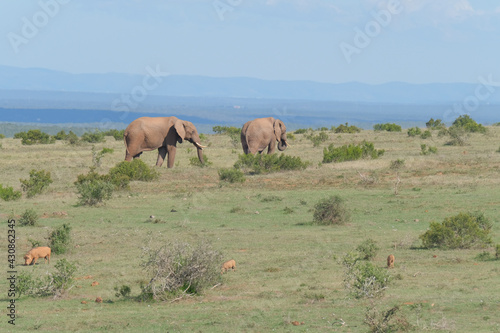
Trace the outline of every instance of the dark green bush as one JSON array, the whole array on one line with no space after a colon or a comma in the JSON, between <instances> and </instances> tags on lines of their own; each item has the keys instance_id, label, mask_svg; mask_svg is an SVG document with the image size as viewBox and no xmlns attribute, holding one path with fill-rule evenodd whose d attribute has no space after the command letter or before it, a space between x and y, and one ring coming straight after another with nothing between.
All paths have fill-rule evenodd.
<instances>
[{"instance_id":1,"label":"dark green bush","mask_svg":"<svg viewBox=\"0 0 500 333\"><path fill-rule=\"evenodd\" d=\"M41 193L53 182L51 178L51 172L43 170L37 171L33 169L29 172L30 178L28 179L20 179L22 190L26 192L28 199L36 195Z\"/></svg>"},{"instance_id":2,"label":"dark green bush","mask_svg":"<svg viewBox=\"0 0 500 333\"><path fill-rule=\"evenodd\" d=\"M96 172L93 166L86 175L81 174L77 176L77 181L74 183L80 196L79 197L79 204L93 206L111 198L114 187L119 185L113 183L110 175L101 175ZM118 182L125 187L128 186L128 178L124 179L118 175L115 175L114 181Z\"/></svg>"},{"instance_id":3,"label":"dark green bush","mask_svg":"<svg viewBox=\"0 0 500 333\"><path fill-rule=\"evenodd\" d=\"M246 180L245 179L244 173L240 170L235 168L223 168L218 170L219 179L222 181L226 181L230 183L234 183L238 182L242 183Z\"/></svg>"},{"instance_id":4,"label":"dark green bush","mask_svg":"<svg viewBox=\"0 0 500 333\"><path fill-rule=\"evenodd\" d=\"M116 287L113 289L116 291L115 296L117 297L121 297L128 298L131 292L131 290L130 286L126 285L122 285L120 288Z\"/></svg>"},{"instance_id":5,"label":"dark green bush","mask_svg":"<svg viewBox=\"0 0 500 333\"><path fill-rule=\"evenodd\" d=\"M437 147L428 146L425 144L421 144L421 155L425 155L436 154L437 152Z\"/></svg>"},{"instance_id":6,"label":"dark green bush","mask_svg":"<svg viewBox=\"0 0 500 333\"><path fill-rule=\"evenodd\" d=\"M386 123L384 124L375 124L373 127L375 131L380 131L397 132L401 132L402 130L401 126L397 125L393 123Z\"/></svg>"},{"instance_id":7,"label":"dark green bush","mask_svg":"<svg viewBox=\"0 0 500 333\"><path fill-rule=\"evenodd\" d=\"M1 133L0 134L0 139L4 139L5 137L5 135Z\"/></svg>"},{"instance_id":8,"label":"dark green bush","mask_svg":"<svg viewBox=\"0 0 500 333\"><path fill-rule=\"evenodd\" d=\"M320 145L323 142L327 141L329 138L328 134L326 132L322 131L316 135L311 134L307 137L313 142L313 146L316 147Z\"/></svg>"},{"instance_id":9,"label":"dark green bush","mask_svg":"<svg viewBox=\"0 0 500 333\"><path fill-rule=\"evenodd\" d=\"M323 163L350 161L357 160L363 158L370 158L375 159L384 154L385 150L376 150L373 143L365 141L358 145L350 144L335 148L333 144L330 144L328 148L324 148L323 155Z\"/></svg>"},{"instance_id":10,"label":"dark green bush","mask_svg":"<svg viewBox=\"0 0 500 333\"><path fill-rule=\"evenodd\" d=\"M22 226L33 226L37 225L37 222L39 217L37 213L34 209L30 208L26 209L19 220L19 224Z\"/></svg>"},{"instance_id":11,"label":"dark green bush","mask_svg":"<svg viewBox=\"0 0 500 333\"><path fill-rule=\"evenodd\" d=\"M426 131L422 132L421 136L420 134L421 139L426 139L432 137L432 134L430 130L424 130Z\"/></svg>"},{"instance_id":12,"label":"dark green bush","mask_svg":"<svg viewBox=\"0 0 500 333\"><path fill-rule=\"evenodd\" d=\"M295 134L303 134L307 132L309 130L305 129L298 129L293 132Z\"/></svg>"},{"instance_id":13,"label":"dark green bush","mask_svg":"<svg viewBox=\"0 0 500 333\"><path fill-rule=\"evenodd\" d=\"M11 187L8 186L4 188L2 184L0 184L0 198L5 201L11 201L19 199L21 196L22 195L20 191L16 191Z\"/></svg>"},{"instance_id":14,"label":"dark green bush","mask_svg":"<svg viewBox=\"0 0 500 333\"><path fill-rule=\"evenodd\" d=\"M238 169L247 169L250 174L262 174L290 170L304 170L311 164L308 162L304 162L298 157L294 157L283 154L278 155L278 154L244 154L239 156L239 158L234 167Z\"/></svg>"},{"instance_id":15,"label":"dark green bush","mask_svg":"<svg viewBox=\"0 0 500 333\"><path fill-rule=\"evenodd\" d=\"M51 137L49 134L39 131L41 130L36 129L34 130L30 130L27 132L21 132L14 134L14 138L16 139L18 138L22 139L22 144L24 145L43 144L50 144L55 142L55 138Z\"/></svg>"},{"instance_id":16,"label":"dark green bush","mask_svg":"<svg viewBox=\"0 0 500 333\"><path fill-rule=\"evenodd\" d=\"M466 249L474 247L479 247L491 244L491 238L489 234L493 224L485 217L483 213L463 213L447 218L441 223L431 221L429 230L419 236L425 248L435 248L433 247L448 249Z\"/></svg>"},{"instance_id":17,"label":"dark green bush","mask_svg":"<svg viewBox=\"0 0 500 333\"><path fill-rule=\"evenodd\" d=\"M342 124L337 127L336 128L332 126L332 131L334 131L336 133L357 133L361 132L361 129L353 125L349 126L348 123L346 123L344 124L346 125Z\"/></svg>"},{"instance_id":18,"label":"dark green bush","mask_svg":"<svg viewBox=\"0 0 500 333\"><path fill-rule=\"evenodd\" d=\"M87 142L90 143L98 143L103 142L105 141L105 137L104 133L98 130L93 131L95 132L88 132L84 133L81 137L81 141Z\"/></svg>"},{"instance_id":19,"label":"dark green bush","mask_svg":"<svg viewBox=\"0 0 500 333\"><path fill-rule=\"evenodd\" d=\"M190 244L178 242L179 243L168 244L156 249L149 246L144 248L144 255L145 259L142 266L147 274L148 285L141 286L141 295L138 297L143 300L153 299L156 300L167 300L175 298L180 298L186 295L200 295L208 288L213 286L221 282L220 266L222 257L220 253L212 248L210 244L202 240L194 249Z\"/></svg>"},{"instance_id":20,"label":"dark green bush","mask_svg":"<svg viewBox=\"0 0 500 333\"><path fill-rule=\"evenodd\" d=\"M464 129L467 132L471 133L475 132L482 133L486 133L487 130L483 125L479 124L468 115L461 115L454 121L451 127L455 127Z\"/></svg>"},{"instance_id":21,"label":"dark green bush","mask_svg":"<svg viewBox=\"0 0 500 333\"><path fill-rule=\"evenodd\" d=\"M443 124L441 119L436 119L435 121L432 117L426 124L426 127L431 130L437 130L444 129L446 128L444 122Z\"/></svg>"},{"instance_id":22,"label":"dark green bush","mask_svg":"<svg viewBox=\"0 0 500 333\"><path fill-rule=\"evenodd\" d=\"M372 239L368 239L364 241L355 249L360 253L360 258L363 260L370 260L374 258L380 249L377 245L375 241Z\"/></svg>"},{"instance_id":23,"label":"dark green bush","mask_svg":"<svg viewBox=\"0 0 500 333\"><path fill-rule=\"evenodd\" d=\"M124 131L126 130L109 129L111 130L104 131L103 134L105 136L113 136L116 141L120 141L124 139Z\"/></svg>"},{"instance_id":24,"label":"dark green bush","mask_svg":"<svg viewBox=\"0 0 500 333\"><path fill-rule=\"evenodd\" d=\"M110 174L112 180L117 174L129 176L130 180L145 181L151 181L155 180L159 178L159 173L154 168L150 167L144 162L140 159L133 159L131 162L123 161L119 163L109 171L109 176Z\"/></svg>"},{"instance_id":25,"label":"dark green bush","mask_svg":"<svg viewBox=\"0 0 500 333\"><path fill-rule=\"evenodd\" d=\"M415 127L408 129L408 133L407 131L408 136L413 137L419 135L423 134L422 133L421 129L417 127Z\"/></svg>"},{"instance_id":26,"label":"dark green bush","mask_svg":"<svg viewBox=\"0 0 500 333\"><path fill-rule=\"evenodd\" d=\"M64 224L52 231L49 235L49 242L52 253L59 254L65 254L68 249L68 247L71 241L71 236L70 234L71 230L71 226L68 224Z\"/></svg>"},{"instance_id":27,"label":"dark green bush","mask_svg":"<svg viewBox=\"0 0 500 333\"><path fill-rule=\"evenodd\" d=\"M66 140L68 136L68 134L66 134L64 130L62 130L55 135L52 137L56 140Z\"/></svg>"},{"instance_id":28,"label":"dark green bush","mask_svg":"<svg viewBox=\"0 0 500 333\"><path fill-rule=\"evenodd\" d=\"M198 157L196 156L194 156L189 159L189 163L190 165L203 168L206 167L213 165L213 162L211 162L206 154L204 154L203 159L204 159L204 163L201 163Z\"/></svg>"},{"instance_id":29,"label":"dark green bush","mask_svg":"<svg viewBox=\"0 0 500 333\"><path fill-rule=\"evenodd\" d=\"M376 266L370 262L361 260L352 260L352 258L345 259L344 257L343 262L345 268L344 285L351 295L356 298L371 298L381 296L387 287L390 281L390 277L386 269Z\"/></svg>"},{"instance_id":30,"label":"dark green bush","mask_svg":"<svg viewBox=\"0 0 500 333\"><path fill-rule=\"evenodd\" d=\"M345 206L344 200L338 195L335 195L328 198L322 200L316 204L314 208L313 223L323 225L344 224L350 220L350 214L348 210Z\"/></svg>"}]
</instances>

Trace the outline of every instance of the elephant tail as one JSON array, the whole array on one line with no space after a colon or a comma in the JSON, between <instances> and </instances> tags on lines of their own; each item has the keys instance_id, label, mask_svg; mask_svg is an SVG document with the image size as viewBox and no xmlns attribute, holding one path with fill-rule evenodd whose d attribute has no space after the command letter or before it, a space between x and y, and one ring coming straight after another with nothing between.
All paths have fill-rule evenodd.
<instances>
[{"instance_id":1,"label":"elephant tail","mask_svg":"<svg viewBox=\"0 0 500 333\"><path fill-rule=\"evenodd\" d=\"M128 149L128 142L127 144L128 135L129 135L128 131L125 131L123 136L124 140L124 142L126 149L127 154L131 154L130 153Z\"/></svg>"}]
</instances>

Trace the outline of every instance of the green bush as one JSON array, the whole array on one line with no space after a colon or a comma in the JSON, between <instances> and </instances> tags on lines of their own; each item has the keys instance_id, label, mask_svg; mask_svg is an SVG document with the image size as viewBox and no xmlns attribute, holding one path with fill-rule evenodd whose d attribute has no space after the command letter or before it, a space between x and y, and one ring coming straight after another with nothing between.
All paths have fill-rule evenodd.
<instances>
[{"instance_id":1,"label":"green bush","mask_svg":"<svg viewBox=\"0 0 500 333\"><path fill-rule=\"evenodd\" d=\"M437 152L437 147L428 146L425 144L421 144L421 155L425 155L436 154Z\"/></svg>"},{"instance_id":2,"label":"green bush","mask_svg":"<svg viewBox=\"0 0 500 333\"><path fill-rule=\"evenodd\" d=\"M449 135L451 140L446 143L446 145L457 146L463 146L467 145L467 142L469 134L468 135L467 131L462 127L453 126L446 130L446 134Z\"/></svg>"},{"instance_id":3,"label":"green bush","mask_svg":"<svg viewBox=\"0 0 500 333\"><path fill-rule=\"evenodd\" d=\"M33 226L37 225L38 219L39 217L37 213L34 209L30 208L24 211L19 220L19 224L22 226Z\"/></svg>"},{"instance_id":4,"label":"green bush","mask_svg":"<svg viewBox=\"0 0 500 333\"><path fill-rule=\"evenodd\" d=\"M364 241L355 249L360 253L360 258L363 260L370 260L374 258L380 249L377 245L375 241L372 239L368 239Z\"/></svg>"},{"instance_id":5,"label":"green bush","mask_svg":"<svg viewBox=\"0 0 500 333\"><path fill-rule=\"evenodd\" d=\"M66 139L67 142L71 145L75 145L79 143L79 139L77 135L74 132L70 131L67 136Z\"/></svg>"},{"instance_id":6,"label":"green bush","mask_svg":"<svg viewBox=\"0 0 500 333\"><path fill-rule=\"evenodd\" d=\"M128 186L128 179L124 179L123 177L117 175L114 179L117 183L116 184L112 182L109 175L99 175L92 167L87 175L78 175L77 181L74 183L80 196L79 197L79 205L85 205L94 206L101 203L105 200L109 200L111 198L114 188L119 184L123 186Z\"/></svg>"},{"instance_id":7,"label":"green bush","mask_svg":"<svg viewBox=\"0 0 500 333\"><path fill-rule=\"evenodd\" d=\"M432 117L426 124L426 127L431 130L439 130L444 129L446 128L444 122L443 124L441 119L436 119L435 121Z\"/></svg>"},{"instance_id":8,"label":"green bush","mask_svg":"<svg viewBox=\"0 0 500 333\"><path fill-rule=\"evenodd\" d=\"M4 134L0 133L0 139L4 139L6 136Z\"/></svg>"},{"instance_id":9,"label":"green bush","mask_svg":"<svg viewBox=\"0 0 500 333\"><path fill-rule=\"evenodd\" d=\"M51 178L51 172L43 170L37 171L33 169L29 172L30 178L28 179L20 179L22 190L26 192L28 199L36 195L41 193L53 182Z\"/></svg>"},{"instance_id":10,"label":"green bush","mask_svg":"<svg viewBox=\"0 0 500 333\"><path fill-rule=\"evenodd\" d=\"M37 171L34 169L32 169L29 174L29 179L20 179L21 184L23 191L27 192L27 197L31 197L37 194L40 194L45 189L53 182L51 178L51 172L43 170Z\"/></svg>"},{"instance_id":11,"label":"green bush","mask_svg":"<svg viewBox=\"0 0 500 333\"><path fill-rule=\"evenodd\" d=\"M305 129L298 129L294 131L293 134L303 134L307 132L309 130Z\"/></svg>"},{"instance_id":12,"label":"green bush","mask_svg":"<svg viewBox=\"0 0 500 333\"><path fill-rule=\"evenodd\" d=\"M68 136L68 134L66 134L64 130L62 130L55 135L52 137L56 140L66 140Z\"/></svg>"},{"instance_id":13,"label":"green bush","mask_svg":"<svg viewBox=\"0 0 500 333\"><path fill-rule=\"evenodd\" d=\"M240 170L235 168L223 168L218 170L219 179L222 181L226 181L230 183L235 183L237 182L242 183L246 180L245 179L244 173Z\"/></svg>"},{"instance_id":14,"label":"green bush","mask_svg":"<svg viewBox=\"0 0 500 333\"><path fill-rule=\"evenodd\" d=\"M5 201L9 201L18 200L21 196L22 195L20 191L16 191L11 187L7 186L5 187L4 188L2 184L0 184L0 198Z\"/></svg>"},{"instance_id":15,"label":"green bush","mask_svg":"<svg viewBox=\"0 0 500 333\"><path fill-rule=\"evenodd\" d=\"M95 132L88 132L84 133L81 137L81 141L87 142L90 143L98 143L103 142L105 141L105 137L104 133L98 130L93 131Z\"/></svg>"},{"instance_id":16,"label":"green bush","mask_svg":"<svg viewBox=\"0 0 500 333\"><path fill-rule=\"evenodd\" d=\"M150 283L141 286L141 295L138 297L143 300L153 299L160 300L178 299L186 295L198 295L203 294L204 290L221 282L220 265L222 257L220 253L212 248L210 244L202 240L194 249L190 244L178 242L168 244L156 249L150 246L144 247L144 260L142 264L144 271L148 274L147 279Z\"/></svg>"},{"instance_id":17,"label":"green bush","mask_svg":"<svg viewBox=\"0 0 500 333\"><path fill-rule=\"evenodd\" d=\"M468 115L461 115L454 121L451 127L455 127L464 129L467 132L471 133L475 132L482 133L486 133L487 130L483 125L479 124Z\"/></svg>"},{"instance_id":18,"label":"green bush","mask_svg":"<svg viewBox=\"0 0 500 333\"><path fill-rule=\"evenodd\" d=\"M422 132L421 136L420 134L421 139L427 139L433 136L432 135L432 134L430 130L424 130L426 131Z\"/></svg>"},{"instance_id":19,"label":"green bush","mask_svg":"<svg viewBox=\"0 0 500 333\"><path fill-rule=\"evenodd\" d=\"M322 131L316 135L314 135L312 134L307 137L313 142L313 146L316 147L320 145L323 142L327 141L329 138L328 134L326 132Z\"/></svg>"},{"instance_id":20,"label":"green bush","mask_svg":"<svg viewBox=\"0 0 500 333\"><path fill-rule=\"evenodd\" d=\"M93 166L96 167L100 167L102 158L105 154L109 154L114 152L114 150L110 148L104 148L100 151L98 153L95 149L95 146L92 146L92 150L91 148L92 154L92 158Z\"/></svg>"},{"instance_id":21,"label":"green bush","mask_svg":"<svg viewBox=\"0 0 500 333\"><path fill-rule=\"evenodd\" d=\"M120 162L114 167L110 169L109 174L110 179L113 184L117 185L118 181L123 181L124 176L128 177L130 181L151 181L155 180L159 178L159 173L155 169L150 167L144 162L140 159L133 159L131 162L125 161Z\"/></svg>"},{"instance_id":22,"label":"green bush","mask_svg":"<svg viewBox=\"0 0 500 333\"><path fill-rule=\"evenodd\" d=\"M213 165L213 162L211 162L206 154L204 154L203 159L204 159L204 163L201 163L198 157L196 156L194 156L189 159L189 163L190 165L203 168L206 167Z\"/></svg>"},{"instance_id":23,"label":"green bush","mask_svg":"<svg viewBox=\"0 0 500 333\"><path fill-rule=\"evenodd\" d=\"M344 224L350 220L350 214L348 210L345 206L344 200L338 195L335 195L328 198L322 200L316 204L314 208L313 223L323 225Z\"/></svg>"},{"instance_id":24,"label":"green bush","mask_svg":"<svg viewBox=\"0 0 500 333\"><path fill-rule=\"evenodd\" d=\"M500 244L497 244L495 248L495 256L496 260L500 260Z\"/></svg>"},{"instance_id":25,"label":"green bush","mask_svg":"<svg viewBox=\"0 0 500 333\"><path fill-rule=\"evenodd\" d=\"M404 332L412 331L414 328L409 322L406 316L400 310L399 306L395 306L385 311L380 312L375 306L371 306L365 313L364 323L368 325L370 333L381 333Z\"/></svg>"},{"instance_id":26,"label":"green bush","mask_svg":"<svg viewBox=\"0 0 500 333\"><path fill-rule=\"evenodd\" d=\"M358 145L350 144L335 148L333 144L330 144L328 148L324 148L323 155L323 163L350 161L357 160L363 158L370 158L375 159L384 154L385 150L376 150L373 143L365 141Z\"/></svg>"},{"instance_id":27,"label":"green bush","mask_svg":"<svg viewBox=\"0 0 500 333\"><path fill-rule=\"evenodd\" d=\"M71 241L71 236L70 234L71 230L71 226L68 224L64 224L52 231L49 235L49 242L52 253L59 254L65 254Z\"/></svg>"},{"instance_id":28,"label":"green bush","mask_svg":"<svg viewBox=\"0 0 500 333\"><path fill-rule=\"evenodd\" d=\"M278 154L245 154L239 155L239 159L234 166L237 169L247 169L250 174L263 174L282 171L293 170L304 170L311 164L308 162L304 162L298 157L294 157L283 154L278 155Z\"/></svg>"},{"instance_id":29,"label":"green bush","mask_svg":"<svg viewBox=\"0 0 500 333\"><path fill-rule=\"evenodd\" d=\"M344 283L345 287L354 298L373 298L382 295L390 281L390 277L386 269L376 266L370 262L366 261L358 260L351 261L350 259L343 259L345 268Z\"/></svg>"},{"instance_id":30,"label":"green bush","mask_svg":"<svg viewBox=\"0 0 500 333\"><path fill-rule=\"evenodd\" d=\"M390 168L392 170L399 170L403 168L405 164L405 160L401 159L399 159L391 161Z\"/></svg>"},{"instance_id":31,"label":"green bush","mask_svg":"<svg viewBox=\"0 0 500 333\"><path fill-rule=\"evenodd\" d=\"M397 125L393 123L386 123L384 124L375 124L373 127L375 131L380 131L397 132L401 132L402 130L401 126Z\"/></svg>"},{"instance_id":32,"label":"green bush","mask_svg":"<svg viewBox=\"0 0 500 333\"><path fill-rule=\"evenodd\" d=\"M65 259L61 259L55 264L56 272L54 273L50 273L43 277L37 278L33 277L32 273L25 272L19 273L16 286L16 293L19 297L24 294L34 297L54 296L58 297L65 293L72 284L74 280L74 274L77 269L76 265L69 262Z\"/></svg>"},{"instance_id":33,"label":"green bush","mask_svg":"<svg viewBox=\"0 0 500 333\"><path fill-rule=\"evenodd\" d=\"M130 286L126 285L122 285L120 288L116 287L113 289L116 291L115 295L117 298L120 297L128 298L131 292L131 290Z\"/></svg>"},{"instance_id":34,"label":"green bush","mask_svg":"<svg viewBox=\"0 0 500 333\"><path fill-rule=\"evenodd\" d=\"M483 213L463 213L447 218L441 223L431 221L429 230L419 236L425 248L435 248L433 247L448 249L464 249L491 244L491 238L489 234L493 224L485 217Z\"/></svg>"},{"instance_id":35,"label":"green bush","mask_svg":"<svg viewBox=\"0 0 500 333\"><path fill-rule=\"evenodd\" d=\"M336 133L357 133L361 132L361 129L353 125L349 126L348 123L346 123L344 124L346 125L342 124L337 127L336 128L332 126L332 131Z\"/></svg>"},{"instance_id":36,"label":"green bush","mask_svg":"<svg viewBox=\"0 0 500 333\"><path fill-rule=\"evenodd\" d=\"M410 128L407 133L409 135L407 136L414 137L418 135L421 135L422 133L421 129L417 127L412 127L414 128Z\"/></svg>"},{"instance_id":37,"label":"green bush","mask_svg":"<svg viewBox=\"0 0 500 333\"><path fill-rule=\"evenodd\" d=\"M126 130L109 129L111 130L104 131L103 134L105 136L113 136L116 141L120 141L124 139L124 131Z\"/></svg>"},{"instance_id":38,"label":"green bush","mask_svg":"<svg viewBox=\"0 0 500 333\"><path fill-rule=\"evenodd\" d=\"M51 137L49 134L39 131L41 130L36 129L34 130L30 130L27 132L21 132L14 134L14 138L16 139L18 138L22 139L22 144L24 145L43 144L50 144L55 142L55 138Z\"/></svg>"}]
</instances>

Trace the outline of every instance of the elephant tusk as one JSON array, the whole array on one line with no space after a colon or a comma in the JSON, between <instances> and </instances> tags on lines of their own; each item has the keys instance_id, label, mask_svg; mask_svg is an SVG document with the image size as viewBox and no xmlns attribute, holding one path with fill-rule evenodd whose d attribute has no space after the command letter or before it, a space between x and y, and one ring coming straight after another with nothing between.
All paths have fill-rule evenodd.
<instances>
[{"instance_id":1,"label":"elephant tusk","mask_svg":"<svg viewBox=\"0 0 500 333\"><path fill-rule=\"evenodd\" d=\"M291 146L285 139L285 143L287 147L291 147Z\"/></svg>"},{"instance_id":2,"label":"elephant tusk","mask_svg":"<svg viewBox=\"0 0 500 333\"><path fill-rule=\"evenodd\" d=\"M207 146L204 146L197 142L193 143L200 149L207 148Z\"/></svg>"}]
</instances>

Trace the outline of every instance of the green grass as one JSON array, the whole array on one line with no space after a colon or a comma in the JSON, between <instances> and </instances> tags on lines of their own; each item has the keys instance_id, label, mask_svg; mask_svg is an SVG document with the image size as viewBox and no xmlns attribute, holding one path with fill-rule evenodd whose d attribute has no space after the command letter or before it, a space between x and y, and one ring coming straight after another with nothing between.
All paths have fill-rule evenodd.
<instances>
[{"instance_id":1,"label":"green grass","mask_svg":"<svg viewBox=\"0 0 500 333\"><path fill-rule=\"evenodd\" d=\"M466 147L445 146L446 138L428 138L439 153L425 156L420 154L422 138L409 138L406 133L363 131L359 133L335 135L314 149L304 134L297 134L286 154L313 162L306 170L247 176L244 183L220 184L218 170L232 167L238 158L228 136L207 135L206 150L214 164L203 169L189 164L194 155L190 144L179 144L174 169L159 168L159 179L152 182L131 182L129 190L117 191L101 208L79 206L74 181L92 165L92 144L71 146L59 141L52 145L22 146L20 140L3 139L0 183L20 191L20 179L28 178L30 169L43 169L51 172L53 182L47 191L35 197L0 203L1 224L6 236L8 215L18 215L32 207L41 217L36 226L16 227L17 271L33 271L40 276L55 271L54 264L64 258L77 265L75 286L61 299L22 297L16 301L16 331L108 332L270 332L307 331L314 332L366 332L369 328L363 321L371 300L351 298L343 285L343 268L338 259L370 237L381 248L371 263L384 268L388 254L395 254L395 268L387 271L394 278L376 304L380 312L398 305L416 331L437 330L464 332L494 332L500 329L496 320L499 307L497 282L500 269L497 261L477 261L476 256L485 250L494 253L494 249L458 250L422 249L418 236L426 231L431 221L440 221L461 211L482 211L493 223L491 234L494 245L500 243L500 176L500 154L496 153L500 128L490 127L487 135L472 134ZM235 259L238 270L222 275L223 283L199 296L172 302L141 302L116 297L114 287L131 286L131 296L138 296L140 282L149 282L141 266L142 248L151 234L156 245L177 239L193 244L204 239L222 253L224 260ZM30 238L46 246L48 233L65 223L71 225L71 248L63 255L52 255L50 265L22 266L22 257L31 247ZM365 160L321 165L323 149L329 145L360 144L365 139L386 152L378 160ZM341 195L352 216L346 225L322 226L312 225L314 204L333 195ZM125 157L123 142L108 137L106 142L95 144L97 150L111 147L115 151L103 156L98 172L104 174ZM394 195L396 172L390 168L391 160L405 160L405 167L398 171L400 181L398 195ZM140 158L151 167L156 163L156 152L145 152ZM377 182L366 184L360 175L377 177ZM7 280L1 279L0 288L6 301ZM0 330L14 331L3 318ZM151 223L151 215L165 223ZM94 303L95 297L103 297L104 303ZM292 326L291 321L305 322L300 326Z\"/></svg>"}]
</instances>

